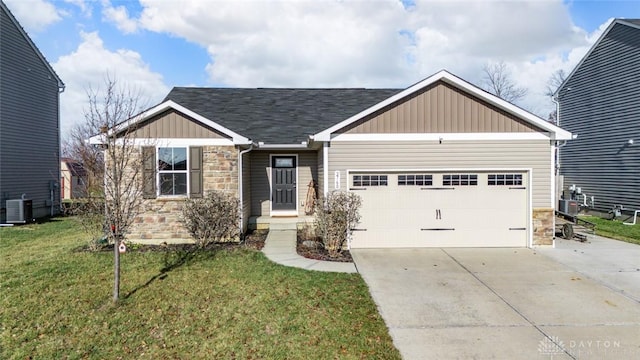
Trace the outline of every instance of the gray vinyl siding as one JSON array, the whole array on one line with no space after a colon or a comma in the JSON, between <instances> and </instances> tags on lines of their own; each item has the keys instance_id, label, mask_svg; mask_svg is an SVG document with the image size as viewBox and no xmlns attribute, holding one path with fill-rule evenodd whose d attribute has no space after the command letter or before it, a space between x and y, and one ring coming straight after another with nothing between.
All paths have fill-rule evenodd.
<instances>
[{"instance_id":1,"label":"gray vinyl siding","mask_svg":"<svg viewBox=\"0 0 640 360\"><path fill-rule=\"evenodd\" d=\"M476 133L535 132L540 130L530 124L484 101L442 81L439 81L415 94L390 105L386 108L348 126L338 133Z\"/></svg>"},{"instance_id":2,"label":"gray vinyl siding","mask_svg":"<svg viewBox=\"0 0 640 360\"><path fill-rule=\"evenodd\" d=\"M60 183L59 135L59 106L58 79L12 21L2 4L0 8L0 32L1 36L0 57L0 206L3 210L0 221L4 222L6 200L20 198L21 194L26 194L26 198L33 200L33 216L38 217L49 216L53 208L53 214L59 213L60 203L60 190L58 185L52 196L50 189L50 182Z\"/></svg>"},{"instance_id":3,"label":"gray vinyl siding","mask_svg":"<svg viewBox=\"0 0 640 360\"><path fill-rule=\"evenodd\" d=\"M608 211L616 204L620 204L631 210L640 209L640 188L639 184L640 164L640 30L621 24L615 24L596 46L563 86L558 95L559 105L559 119L562 127L578 135L577 139L568 142L560 151L560 172L564 177L565 189L572 184L582 188L583 193L595 197L595 210ZM628 139L634 139L634 145L628 145Z\"/></svg>"},{"instance_id":4,"label":"gray vinyl siding","mask_svg":"<svg viewBox=\"0 0 640 360\"><path fill-rule=\"evenodd\" d=\"M271 205L270 198L271 174L270 155L274 155L283 154L290 155L294 154L298 155L297 201L298 205L298 215L301 216L305 215L304 208L300 203L306 199L307 191L307 186L312 179L318 181L317 161L318 157L316 151L295 152L287 151L270 152L268 151L255 151L251 153L251 216L270 216L270 209Z\"/></svg>"},{"instance_id":5,"label":"gray vinyl siding","mask_svg":"<svg viewBox=\"0 0 640 360\"><path fill-rule=\"evenodd\" d=\"M424 141L332 142L329 152L329 175L337 171L341 171L341 190L348 189L346 170L395 170L410 169L414 170L465 169L531 169L532 202L533 208L551 208L551 147L548 140L528 140L526 141L450 141L440 144L436 141L430 142ZM329 182L329 191L334 190L333 177Z\"/></svg>"},{"instance_id":6,"label":"gray vinyl siding","mask_svg":"<svg viewBox=\"0 0 640 360\"><path fill-rule=\"evenodd\" d=\"M229 138L214 130L207 127L180 113L173 110L169 110L146 121L137 129L133 132L133 136L139 138Z\"/></svg>"}]
</instances>

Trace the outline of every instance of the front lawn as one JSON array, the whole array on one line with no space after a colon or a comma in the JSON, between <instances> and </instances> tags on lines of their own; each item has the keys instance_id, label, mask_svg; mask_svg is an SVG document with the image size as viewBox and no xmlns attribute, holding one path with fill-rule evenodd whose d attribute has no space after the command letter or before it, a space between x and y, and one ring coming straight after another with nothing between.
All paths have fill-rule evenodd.
<instances>
[{"instance_id":1,"label":"front lawn","mask_svg":"<svg viewBox=\"0 0 640 360\"><path fill-rule=\"evenodd\" d=\"M596 226L595 230L597 235L598 235L636 244L640 244L640 220L634 225L624 225L622 220L609 220L594 216L581 216L581 218L595 224ZM627 221L632 222L633 218Z\"/></svg>"},{"instance_id":2,"label":"front lawn","mask_svg":"<svg viewBox=\"0 0 640 360\"><path fill-rule=\"evenodd\" d=\"M184 253L128 252L122 256L121 302L116 306L111 303L113 280L113 256L111 252L95 253L73 251L86 243L83 234L71 219L56 219L47 223L0 229L0 359L48 359L71 358L114 359L122 358L179 359L259 359L400 358L364 282L359 275L312 272L278 265L270 262L260 252L240 247L199 253L184 260Z\"/></svg>"}]
</instances>

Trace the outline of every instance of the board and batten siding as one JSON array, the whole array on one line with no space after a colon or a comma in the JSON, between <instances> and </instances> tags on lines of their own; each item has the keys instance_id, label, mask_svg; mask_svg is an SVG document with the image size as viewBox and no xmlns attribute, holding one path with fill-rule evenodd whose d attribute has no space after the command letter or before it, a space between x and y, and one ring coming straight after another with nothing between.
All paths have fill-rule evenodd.
<instances>
[{"instance_id":1,"label":"board and batten siding","mask_svg":"<svg viewBox=\"0 0 640 360\"><path fill-rule=\"evenodd\" d=\"M224 138L228 137L193 120L174 110L168 110L144 122L140 127L133 131L132 136L136 138Z\"/></svg>"},{"instance_id":2,"label":"board and batten siding","mask_svg":"<svg viewBox=\"0 0 640 360\"><path fill-rule=\"evenodd\" d=\"M380 134L393 133L479 133L534 132L538 130L530 124L488 103L466 93L442 81L440 81L424 89L346 127L337 133L357 134L376 133Z\"/></svg>"},{"instance_id":3,"label":"board and batten siding","mask_svg":"<svg viewBox=\"0 0 640 360\"><path fill-rule=\"evenodd\" d=\"M33 217L41 217L58 213L60 208L60 190L59 185L51 195L51 182L59 183L60 179L59 136L59 93L58 80L42 60L5 11L4 6L0 6L0 32L1 36L0 59L0 208L5 209L7 199L19 199L23 193L27 199L33 199ZM5 221L5 214L3 210L0 221Z\"/></svg>"},{"instance_id":4,"label":"board and batten siding","mask_svg":"<svg viewBox=\"0 0 640 360\"><path fill-rule=\"evenodd\" d=\"M568 80L558 94L560 126L579 136L560 149L560 172L564 177L564 189L575 183L589 197L595 196L595 210L605 212L612 209L613 205L621 205L630 210L640 209L640 29L616 23L601 40ZM634 139L634 144L629 144L630 139Z\"/></svg>"},{"instance_id":5,"label":"board and batten siding","mask_svg":"<svg viewBox=\"0 0 640 360\"><path fill-rule=\"evenodd\" d=\"M298 160L297 196L298 216L305 216L304 207L301 202L306 200L307 186L312 179L318 181L317 163L318 157L316 151L293 152L291 151L254 151L249 153L251 156L251 216L270 216L271 198L271 170L270 155L298 155Z\"/></svg>"},{"instance_id":6,"label":"board and batten siding","mask_svg":"<svg viewBox=\"0 0 640 360\"><path fill-rule=\"evenodd\" d=\"M533 208L551 208L551 147L548 140L527 140L525 141L443 141L442 145L435 141L381 141L375 142L353 141L333 141L329 151L329 191L334 190L333 177L335 171L340 171L342 191L348 189L346 170L354 171L359 169L374 170L410 170L438 170L455 169L461 171L465 169L475 170L482 169L532 169L531 179Z\"/></svg>"}]
</instances>

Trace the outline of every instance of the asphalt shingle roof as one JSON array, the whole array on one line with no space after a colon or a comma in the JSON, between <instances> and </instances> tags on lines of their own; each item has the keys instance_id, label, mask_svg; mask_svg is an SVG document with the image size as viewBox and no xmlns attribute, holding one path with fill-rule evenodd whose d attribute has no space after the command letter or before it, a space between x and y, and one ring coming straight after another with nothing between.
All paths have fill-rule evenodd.
<instances>
[{"instance_id":1,"label":"asphalt shingle roof","mask_svg":"<svg viewBox=\"0 0 640 360\"><path fill-rule=\"evenodd\" d=\"M171 100L255 142L262 142L270 144L298 144L308 140L308 136L320 132L398 93L402 89L293 89L259 88L255 89L174 87L164 100Z\"/></svg>"}]
</instances>

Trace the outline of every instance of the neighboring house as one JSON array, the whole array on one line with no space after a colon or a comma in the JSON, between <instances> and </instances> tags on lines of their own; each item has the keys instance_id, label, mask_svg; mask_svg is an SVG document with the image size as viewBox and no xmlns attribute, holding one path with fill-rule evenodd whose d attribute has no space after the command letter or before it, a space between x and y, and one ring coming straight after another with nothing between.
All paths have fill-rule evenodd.
<instances>
[{"instance_id":1,"label":"neighboring house","mask_svg":"<svg viewBox=\"0 0 640 360\"><path fill-rule=\"evenodd\" d=\"M576 196L584 205L584 193L589 206L599 212L607 212L617 205L622 205L629 210L640 210L640 19L615 19L605 31L556 92L555 97L558 103L559 125L577 135L576 139L562 146L560 150L560 174L564 176L565 197L571 196L569 188L573 185L581 190L583 196ZM596 200L592 205L591 196Z\"/></svg>"},{"instance_id":2,"label":"neighboring house","mask_svg":"<svg viewBox=\"0 0 640 360\"><path fill-rule=\"evenodd\" d=\"M81 163L69 158L61 158L61 164L60 162L61 170L60 182L61 196L62 200L69 200L84 197L85 195L86 172Z\"/></svg>"},{"instance_id":3,"label":"neighboring house","mask_svg":"<svg viewBox=\"0 0 640 360\"><path fill-rule=\"evenodd\" d=\"M571 139L571 134L444 71L442 71L406 89L254 89L174 88L163 102L128 123L138 139L151 139L159 146L142 148L144 153L157 159L146 163L146 212L140 216L128 237L133 240L181 240L189 237L178 221L180 205L186 196L198 197L210 190L224 190L237 195L242 203L242 228L279 216L305 218L305 202L309 182L315 180L320 196L335 190L357 192L363 199L361 223L349 245L355 247L439 247L444 246L485 247L490 246L521 247L552 244L554 233L554 157L556 142Z\"/></svg>"},{"instance_id":4,"label":"neighboring house","mask_svg":"<svg viewBox=\"0 0 640 360\"><path fill-rule=\"evenodd\" d=\"M63 83L3 2L0 1L0 174L0 222L6 222L6 201L23 197L32 200L32 215L36 218L60 213L60 192L58 183L60 174L59 141L59 93L65 88Z\"/></svg>"}]
</instances>

